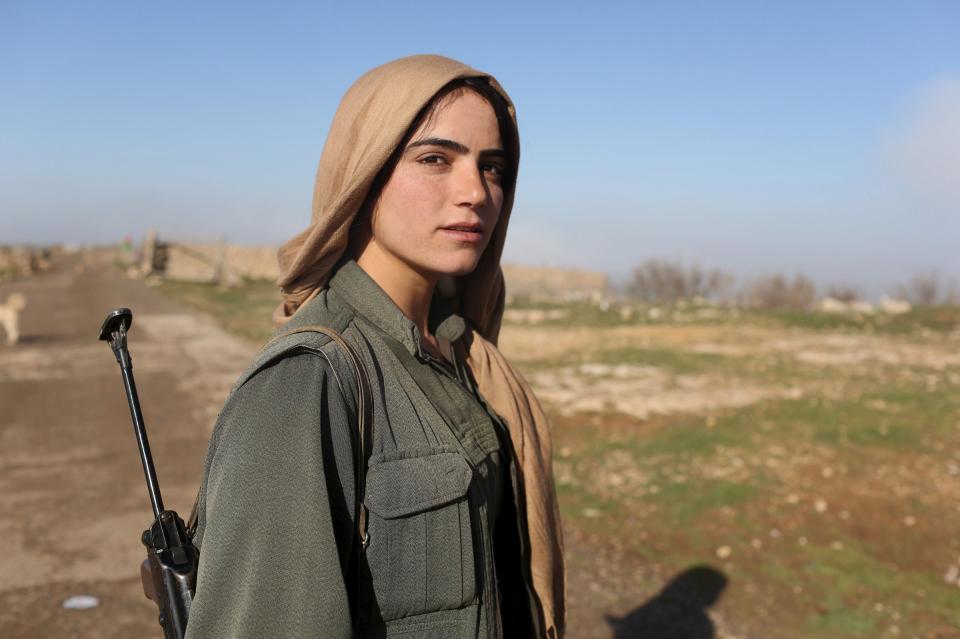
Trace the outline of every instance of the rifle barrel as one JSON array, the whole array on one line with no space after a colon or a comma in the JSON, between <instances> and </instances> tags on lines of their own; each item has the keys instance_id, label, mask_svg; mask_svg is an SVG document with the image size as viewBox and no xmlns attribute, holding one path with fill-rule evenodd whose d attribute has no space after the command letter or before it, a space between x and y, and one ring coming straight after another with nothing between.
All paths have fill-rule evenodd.
<instances>
[{"instance_id":1,"label":"rifle barrel","mask_svg":"<svg viewBox=\"0 0 960 639\"><path fill-rule=\"evenodd\" d=\"M120 352L120 367L136 436L142 465L155 518L159 518L164 508L147 436L140 408L138 396L132 370L132 365L128 352L124 347Z\"/></svg>"}]
</instances>

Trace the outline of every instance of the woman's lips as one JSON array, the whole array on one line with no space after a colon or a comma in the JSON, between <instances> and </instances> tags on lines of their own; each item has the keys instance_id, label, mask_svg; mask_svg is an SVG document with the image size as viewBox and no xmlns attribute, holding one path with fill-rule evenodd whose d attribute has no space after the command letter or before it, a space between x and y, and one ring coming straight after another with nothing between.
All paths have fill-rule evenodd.
<instances>
[{"instance_id":1,"label":"woman's lips","mask_svg":"<svg viewBox=\"0 0 960 639\"><path fill-rule=\"evenodd\" d=\"M480 227L458 226L445 227L440 229L444 236L456 241L462 242L477 243L481 241L483 236Z\"/></svg>"}]
</instances>

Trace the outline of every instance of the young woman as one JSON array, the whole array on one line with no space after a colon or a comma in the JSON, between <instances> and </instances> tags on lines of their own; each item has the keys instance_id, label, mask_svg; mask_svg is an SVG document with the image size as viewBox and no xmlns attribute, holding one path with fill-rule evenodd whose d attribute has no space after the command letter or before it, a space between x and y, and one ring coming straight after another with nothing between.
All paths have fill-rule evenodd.
<instances>
[{"instance_id":1,"label":"young woman","mask_svg":"<svg viewBox=\"0 0 960 639\"><path fill-rule=\"evenodd\" d=\"M237 384L214 429L205 467L195 539L201 553L197 590L188 626L188 637L560 637L564 629L564 585L561 532L551 469L551 448L546 419L531 390L495 348L505 295L499 264L514 193L519 147L513 104L494 78L442 56L414 56L389 63L364 74L345 95L330 130L318 170L311 226L280 250L284 303L275 314L281 332ZM361 405L348 351L325 335L304 329L318 325L334 328L361 358L372 390L371 435L361 449L357 432Z\"/></svg>"}]
</instances>

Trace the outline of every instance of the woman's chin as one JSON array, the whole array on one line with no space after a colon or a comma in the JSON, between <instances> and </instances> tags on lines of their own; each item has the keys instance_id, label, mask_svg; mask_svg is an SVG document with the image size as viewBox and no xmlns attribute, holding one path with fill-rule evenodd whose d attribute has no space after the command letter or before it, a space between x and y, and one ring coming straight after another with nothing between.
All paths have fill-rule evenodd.
<instances>
[{"instance_id":1,"label":"woman's chin","mask_svg":"<svg viewBox=\"0 0 960 639\"><path fill-rule=\"evenodd\" d=\"M472 260L452 268L447 274L458 277L468 275L474 271L479 263L479 259L472 259Z\"/></svg>"},{"instance_id":2,"label":"woman's chin","mask_svg":"<svg viewBox=\"0 0 960 639\"><path fill-rule=\"evenodd\" d=\"M463 254L453 255L435 264L433 270L436 274L441 276L446 275L457 277L467 275L474 271L479 262L480 254Z\"/></svg>"}]
</instances>

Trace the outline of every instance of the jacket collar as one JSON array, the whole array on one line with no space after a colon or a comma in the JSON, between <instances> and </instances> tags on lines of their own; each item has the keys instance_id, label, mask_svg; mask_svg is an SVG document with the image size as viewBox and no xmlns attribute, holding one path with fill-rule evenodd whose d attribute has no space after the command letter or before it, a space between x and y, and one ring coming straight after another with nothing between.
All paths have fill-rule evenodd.
<instances>
[{"instance_id":1,"label":"jacket collar","mask_svg":"<svg viewBox=\"0 0 960 639\"><path fill-rule=\"evenodd\" d=\"M422 334L418 327L408 318L402 312L385 292L353 259L348 259L341 264L329 281L328 287L366 319L385 333L399 342L413 355L423 358L425 353L421 345ZM466 321L454 312L449 301L435 294L430 311L429 324L434 334L451 342L455 342L462 337L466 329Z\"/></svg>"}]
</instances>

